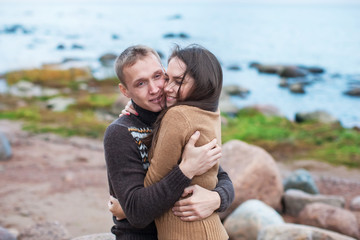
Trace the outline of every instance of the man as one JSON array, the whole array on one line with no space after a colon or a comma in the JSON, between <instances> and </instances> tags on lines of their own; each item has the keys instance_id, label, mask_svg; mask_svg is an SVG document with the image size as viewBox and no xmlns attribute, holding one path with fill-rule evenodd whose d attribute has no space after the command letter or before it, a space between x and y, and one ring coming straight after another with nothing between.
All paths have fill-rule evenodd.
<instances>
[{"instance_id":1,"label":"man","mask_svg":"<svg viewBox=\"0 0 360 240\"><path fill-rule=\"evenodd\" d=\"M143 46L134 46L126 49L116 60L115 67L117 75L121 83L119 84L120 90L124 95L130 98L138 115L123 116L113 122L106 130L104 139L105 157L107 165L110 194L119 200L127 219L117 220L115 216L112 231L119 239L157 239L156 228L153 220L167 210L176 205L173 209L175 214L185 221L192 221L207 217L215 210L224 211L230 204L235 196L232 184L226 173L220 169L218 176L218 184L214 191L209 191L197 186L189 186L192 178L205 172L215 164L220 156L215 140L197 149L194 145L200 133L193 135L186 146L180 163L164 178L159 182L147 188L144 188L144 180L149 163L147 149L143 141L144 137L152 131L151 127L162 108L162 91L165 79L165 73L158 55L153 49ZM192 197L176 202L179 198L191 193Z\"/></svg>"}]
</instances>

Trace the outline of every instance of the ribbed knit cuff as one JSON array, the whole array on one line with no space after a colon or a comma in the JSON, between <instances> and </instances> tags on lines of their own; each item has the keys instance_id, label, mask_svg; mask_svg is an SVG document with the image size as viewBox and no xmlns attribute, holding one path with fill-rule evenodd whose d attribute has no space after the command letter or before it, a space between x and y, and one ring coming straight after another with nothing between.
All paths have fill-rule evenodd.
<instances>
[{"instance_id":1,"label":"ribbed knit cuff","mask_svg":"<svg viewBox=\"0 0 360 240\"><path fill-rule=\"evenodd\" d=\"M191 181L191 179L190 179L185 175L183 173L177 164L173 169L168 175L167 177L170 179L168 183L171 185L172 189L176 190L180 190L181 188L181 194L182 194L184 189L190 185Z\"/></svg>"},{"instance_id":2,"label":"ribbed knit cuff","mask_svg":"<svg viewBox=\"0 0 360 240\"><path fill-rule=\"evenodd\" d=\"M229 197L226 198L227 193L224 189L220 187L216 187L213 191L217 192L219 194L221 202L220 205L220 207L215 211L219 212L223 212L227 209L228 203L227 205L226 199L229 199Z\"/></svg>"}]
</instances>

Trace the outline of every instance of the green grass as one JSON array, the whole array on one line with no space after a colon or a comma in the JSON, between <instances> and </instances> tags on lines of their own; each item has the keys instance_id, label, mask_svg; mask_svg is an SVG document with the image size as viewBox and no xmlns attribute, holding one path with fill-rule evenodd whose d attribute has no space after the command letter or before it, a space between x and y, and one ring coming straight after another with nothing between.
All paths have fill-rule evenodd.
<instances>
[{"instance_id":1,"label":"green grass","mask_svg":"<svg viewBox=\"0 0 360 240\"><path fill-rule=\"evenodd\" d=\"M323 124L314 122L299 124L290 121L285 118L274 116L266 116L254 111L241 110L234 119L227 116L228 124L222 128L222 133L223 143L233 139L238 139L253 144L261 146L274 155L292 155L292 158L313 158L334 164L360 168L360 133L353 129L346 129L337 124Z\"/></svg>"}]
</instances>

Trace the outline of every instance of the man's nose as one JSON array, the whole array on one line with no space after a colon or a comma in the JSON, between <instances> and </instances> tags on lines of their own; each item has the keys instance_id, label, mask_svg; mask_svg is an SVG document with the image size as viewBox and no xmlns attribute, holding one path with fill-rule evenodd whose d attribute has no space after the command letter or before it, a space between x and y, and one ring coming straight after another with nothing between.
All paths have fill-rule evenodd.
<instances>
[{"instance_id":1,"label":"man's nose","mask_svg":"<svg viewBox=\"0 0 360 240\"><path fill-rule=\"evenodd\" d=\"M149 84L149 92L150 94L154 94L158 93L159 89L159 88L154 81L150 81Z\"/></svg>"}]
</instances>

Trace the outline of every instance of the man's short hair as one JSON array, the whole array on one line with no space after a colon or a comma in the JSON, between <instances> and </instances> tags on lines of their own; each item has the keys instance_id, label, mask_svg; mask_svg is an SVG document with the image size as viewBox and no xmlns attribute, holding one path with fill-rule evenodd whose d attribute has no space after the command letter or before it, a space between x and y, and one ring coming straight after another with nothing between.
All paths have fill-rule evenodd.
<instances>
[{"instance_id":1,"label":"man's short hair","mask_svg":"<svg viewBox=\"0 0 360 240\"><path fill-rule=\"evenodd\" d=\"M150 54L154 54L157 58L161 64L161 60L157 52L153 49L147 46L143 45L133 45L135 46L131 46L126 49L116 58L115 63L115 71L120 82L126 87L126 83L124 73L123 71L125 67L128 67L133 65L140 59L149 55Z\"/></svg>"}]
</instances>

